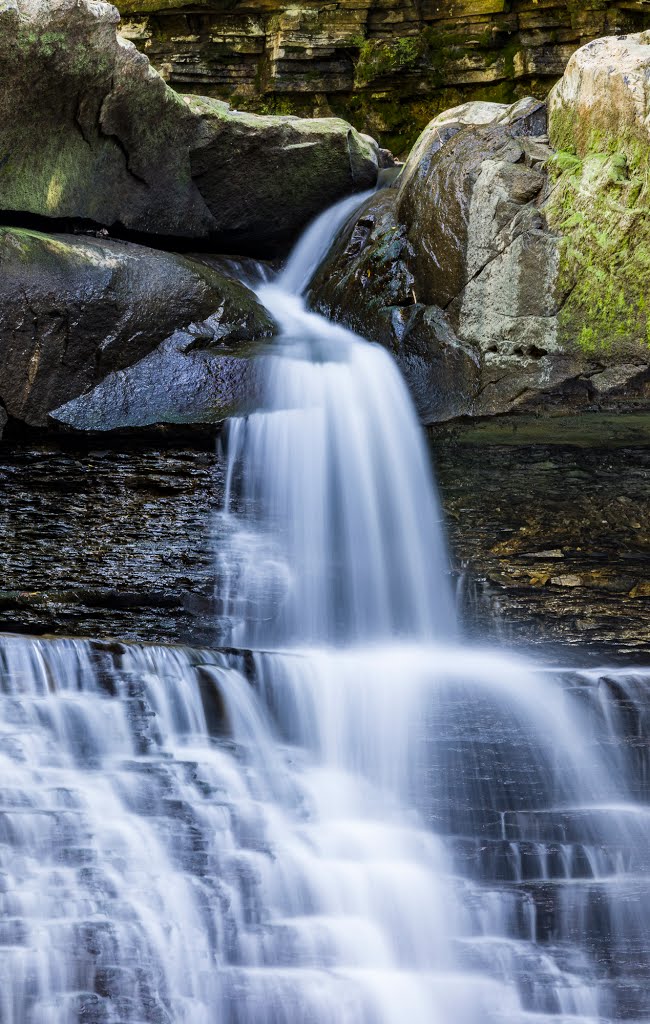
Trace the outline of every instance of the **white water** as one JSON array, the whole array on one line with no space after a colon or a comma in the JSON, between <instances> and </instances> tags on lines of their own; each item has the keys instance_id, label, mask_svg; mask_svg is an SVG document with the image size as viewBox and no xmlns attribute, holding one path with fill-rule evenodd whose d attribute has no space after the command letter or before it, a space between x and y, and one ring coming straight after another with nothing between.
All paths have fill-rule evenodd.
<instances>
[{"instance_id":1,"label":"white water","mask_svg":"<svg viewBox=\"0 0 650 1024\"><path fill-rule=\"evenodd\" d=\"M461 1024L594 1024L604 1018L650 1020L645 1000L650 963L649 812L644 747L650 673L538 673L521 660L460 646L445 577L446 553L427 457L405 386L387 353L308 312L295 289L304 287L352 204L348 201L309 230L280 279L258 291L282 329L275 354L265 357L267 389L264 409L229 426L227 507L219 522L218 545L222 631L228 642L253 649L249 659L193 651L5 638L0 644L0 1024Z\"/></svg>"}]
</instances>

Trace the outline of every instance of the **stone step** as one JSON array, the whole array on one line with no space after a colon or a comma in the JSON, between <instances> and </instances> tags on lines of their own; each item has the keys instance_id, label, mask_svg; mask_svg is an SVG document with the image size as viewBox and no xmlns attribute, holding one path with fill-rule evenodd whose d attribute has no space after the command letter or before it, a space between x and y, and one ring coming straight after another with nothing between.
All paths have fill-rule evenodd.
<instances>
[{"instance_id":1,"label":"stone step","mask_svg":"<svg viewBox=\"0 0 650 1024\"><path fill-rule=\"evenodd\" d=\"M518 882L527 880L586 879L640 871L650 869L650 849L609 845L591 845L579 843L542 842L524 840L520 841L461 837L451 837L446 844L452 854L454 863L460 874L485 882L496 881Z\"/></svg>"}]
</instances>

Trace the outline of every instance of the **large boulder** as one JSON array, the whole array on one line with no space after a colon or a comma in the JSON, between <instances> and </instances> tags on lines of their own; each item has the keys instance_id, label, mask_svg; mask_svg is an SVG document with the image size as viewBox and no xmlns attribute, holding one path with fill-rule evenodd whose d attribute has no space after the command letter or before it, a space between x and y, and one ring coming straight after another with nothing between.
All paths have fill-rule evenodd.
<instances>
[{"instance_id":1,"label":"large boulder","mask_svg":"<svg viewBox=\"0 0 650 1024\"><path fill-rule=\"evenodd\" d=\"M367 315L366 334L391 349L402 366L424 423L511 407L522 393L522 378L541 377L548 368L539 361L556 347L552 328L555 242L543 226L539 208L546 180L540 166L551 154L544 142L528 133L545 128L544 112L538 101L530 100L508 108L498 104L470 104L435 119L419 139L395 187L373 197L346 230L313 284L312 299L317 308L361 331ZM498 397L488 385L494 376L501 381Z\"/></svg>"},{"instance_id":2,"label":"large boulder","mask_svg":"<svg viewBox=\"0 0 650 1024\"><path fill-rule=\"evenodd\" d=\"M289 116L264 116L232 111L226 103L199 97L187 97L188 108L199 118L199 135L191 154L192 176L214 217L220 244L252 247L257 243L288 239L319 212L350 192L373 186L377 177L377 149L375 143L338 118L303 119Z\"/></svg>"},{"instance_id":3,"label":"large boulder","mask_svg":"<svg viewBox=\"0 0 650 1024\"><path fill-rule=\"evenodd\" d=\"M424 423L462 416L624 407L650 399L647 317L649 248L633 249L631 232L635 216L644 237L648 227L646 188L615 152L599 154L590 166L588 156L554 152L545 133L545 110L537 101L527 100L508 108L498 104L468 104L437 117L419 138L395 187L373 197L350 222L312 284L311 300L316 307L391 349L402 366ZM626 284L628 263L637 269L637 294ZM587 318L588 312L604 328L597 332Z\"/></svg>"},{"instance_id":4,"label":"large boulder","mask_svg":"<svg viewBox=\"0 0 650 1024\"><path fill-rule=\"evenodd\" d=\"M562 304L558 327L563 340L577 339L580 349L590 356L617 360L627 365L632 378L647 364L650 340L650 121L650 31L633 36L600 39L582 48L571 59L564 77L549 96L550 138L558 153L551 165L553 188L544 210L551 226L561 235L559 286Z\"/></svg>"},{"instance_id":5,"label":"large boulder","mask_svg":"<svg viewBox=\"0 0 650 1024\"><path fill-rule=\"evenodd\" d=\"M86 219L108 227L117 226L163 236L202 238L221 235L234 245L253 243L271 245L295 235L323 206L348 193L372 185L377 173L376 146L339 119L307 120L234 114L218 101L185 98L172 91L133 45L118 35L119 14L113 6L93 0L8 0L0 6L0 61L8 88L0 90L0 205L1 209L53 218Z\"/></svg>"},{"instance_id":6,"label":"large boulder","mask_svg":"<svg viewBox=\"0 0 650 1024\"><path fill-rule=\"evenodd\" d=\"M92 389L113 372L119 374L154 351L177 330L188 331L196 347L208 339L212 345L235 347L273 333L274 326L249 289L198 261L133 244L86 236L50 235L30 230L0 227L0 403L11 417L30 426L46 426L49 412Z\"/></svg>"},{"instance_id":7,"label":"large boulder","mask_svg":"<svg viewBox=\"0 0 650 1024\"><path fill-rule=\"evenodd\" d=\"M233 339L232 325L219 314L186 330L177 330L151 353L131 366L108 374L96 387L52 411L49 421L54 425L82 432L98 433L130 431L153 427L193 427L201 425L215 425L235 414L250 411L261 403L263 383L259 370L260 344L243 345L239 339Z\"/></svg>"}]
</instances>

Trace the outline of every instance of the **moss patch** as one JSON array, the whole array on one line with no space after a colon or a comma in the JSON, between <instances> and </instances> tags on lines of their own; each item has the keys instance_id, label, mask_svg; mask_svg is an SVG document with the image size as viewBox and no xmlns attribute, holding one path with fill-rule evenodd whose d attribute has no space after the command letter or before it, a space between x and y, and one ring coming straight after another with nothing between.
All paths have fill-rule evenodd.
<instances>
[{"instance_id":1,"label":"moss patch","mask_svg":"<svg viewBox=\"0 0 650 1024\"><path fill-rule=\"evenodd\" d=\"M569 346L575 338L579 346L587 354L647 353L650 343L650 190L648 182L648 160L641 158L637 150L612 138L604 149L602 138L594 136L582 158L566 150L559 151L549 169L553 179L553 188L546 206L546 213L551 227L561 234L559 285L560 297L563 301L560 317L561 336Z\"/></svg>"},{"instance_id":2,"label":"moss patch","mask_svg":"<svg viewBox=\"0 0 650 1024\"><path fill-rule=\"evenodd\" d=\"M416 69L427 52L427 45L422 35L399 37L391 41L375 40L365 40L361 42L358 60L355 67L355 84L366 85L378 79L411 69Z\"/></svg>"}]
</instances>

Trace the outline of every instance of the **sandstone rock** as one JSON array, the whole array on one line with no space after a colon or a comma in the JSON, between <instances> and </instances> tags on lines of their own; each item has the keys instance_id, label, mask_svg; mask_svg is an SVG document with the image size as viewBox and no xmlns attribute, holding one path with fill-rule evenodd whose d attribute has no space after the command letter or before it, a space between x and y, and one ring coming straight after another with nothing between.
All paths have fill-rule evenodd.
<instances>
[{"instance_id":1,"label":"sandstone rock","mask_svg":"<svg viewBox=\"0 0 650 1024\"><path fill-rule=\"evenodd\" d=\"M85 236L53 235L22 229L0 227L0 402L12 417L30 425L44 426L50 411L91 388L113 371L120 371L145 356L176 330L210 317L211 339L218 337L232 345L272 332L272 323L247 289L198 262L141 246Z\"/></svg>"},{"instance_id":2,"label":"sandstone rock","mask_svg":"<svg viewBox=\"0 0 650 1024\"><path fill-rule=\"evenodd\" d=\"M374 183L377 171L377 149L341 120L301 122L236 114L217 101L187 101L171 90L132 44L116 34L119 15L112 6L92 0L9 0L0 10L0 60L8 87L0 93L0 209L56 218L86 219L110 227L117 224L129 229L164 236L203 238L219 234L235 246L252 240L267 245L295 235L309 218L335 199Z\"/></svg>"}]
</instances>

